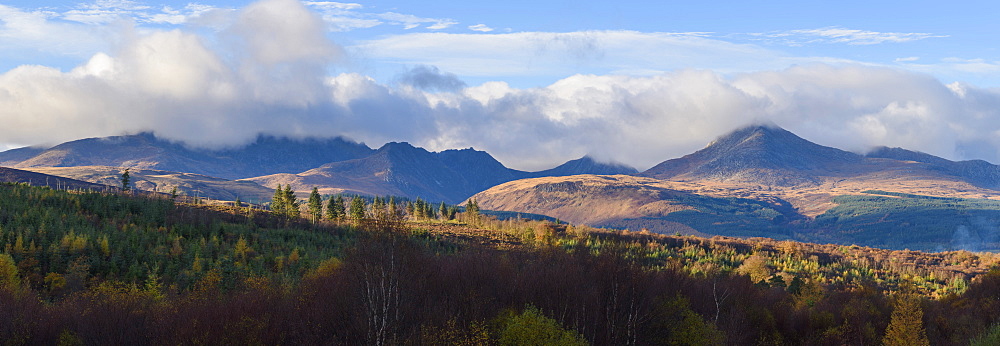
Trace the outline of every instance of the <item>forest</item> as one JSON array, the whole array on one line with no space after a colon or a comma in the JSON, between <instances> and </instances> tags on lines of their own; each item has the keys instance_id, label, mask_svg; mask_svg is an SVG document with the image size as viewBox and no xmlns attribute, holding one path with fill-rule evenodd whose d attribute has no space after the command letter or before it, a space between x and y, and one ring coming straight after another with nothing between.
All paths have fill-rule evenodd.
<instances>
[{"instance_id":1,"label":"forest","mask_svg":"<svg viewBox=\"0 0 1000 346\"><path fill-rule=\"evenodd\" d=\"M278 189L273 211L245 205L207 205L170 196L123 192L64 191L21 184L0 184L0 340L5 344L136 344L220 344L607 345L813 345L880 344L988 345L1000 343L1000 257L991 253L894 251L845 245L815 244L757 238L673 236L569 225L553 220L492 217L472 201L463 208L418 200L315 195L302 202Z\"/></svg>"}]
</instances>

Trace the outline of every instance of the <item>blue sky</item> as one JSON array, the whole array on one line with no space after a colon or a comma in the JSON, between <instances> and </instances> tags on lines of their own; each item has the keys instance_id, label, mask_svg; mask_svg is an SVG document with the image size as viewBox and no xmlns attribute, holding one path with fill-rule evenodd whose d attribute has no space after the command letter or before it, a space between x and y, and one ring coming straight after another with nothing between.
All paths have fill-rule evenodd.
<instances>
[{"instance_id":1,"label":"blue sky","mask_svg":"<svg viewBox=\"0 0 1000 346\"><path fill-rule=\"evenodd\" d=\"M537 87L574 74L649 74L686 68L714 69L725 73L776 69L802 63L847 61L906 69L931 74L946 83L960 81L988 87L1000 86L1000 51L991 43L1000 26L993 16L1000 11L1000 4L993 2L953 3L946 2L798 1L746 2L684 2L513 1L493 2L413 1L305 2L329 22L329 38L355 53L350 64L338 67L340 71L358 71L387 82L414 64L434 65L473 84L499 79L520 87ZM70 70L94 53L113 49L113 34L97 32L122 22L133 22L135 26L162 29L195 27L195 17L211 10L238 10L251 1L213 1L209 2L104 0L100 1L6 1L7 12L44 13L44 21L65 25L69 30L86 32L87 40L74 37L37 39L6 27L4 41L21 43L4 45L0 68L7 70L22 64L46 64ZM494 52L488 47L507 36L527 33L574 35L565 42L534 43L533 51L512 52L497 44ZM638 49L610 52L615 43L658 46L661 50L651 53ZM446 47L454 42L474 45L475 52ZM420 46L401 47L395 40L422 41ZM658 37L667 34L695 42L679 42ZM513 40L559 40L553 37L522 37ZM632 32L629 37L610 37L609 32ZM498 68L486 62L503 62L506 68Z\"/></svg>"},{"instance_id":2,"label":"blue sky","mask_svg":"<svg viewBox=\"0 0 1000 346\"><path fill-rule=\"evenodd\" d=\"M484 149L516 168L539 169L587 154L644 168L695 149L732 128L754 122L771 121L822 144L860 152L877 145L901 146L954 159L980 158L1000 163L1000 54L993 36L1000 31L999 3L828 1L719 2L543 1L463 2L446 1L375 1L341 2L280 0L207 2L102 0L94 1L5 1L0 4L0 120L10 125L0 131L0 148L53 143L77 138L149 131L197 146L237 145L260 132L294 136L347 136L376 146L388 141L409 141L433 150L472 146Z\"/></svg>"}]
</instances>

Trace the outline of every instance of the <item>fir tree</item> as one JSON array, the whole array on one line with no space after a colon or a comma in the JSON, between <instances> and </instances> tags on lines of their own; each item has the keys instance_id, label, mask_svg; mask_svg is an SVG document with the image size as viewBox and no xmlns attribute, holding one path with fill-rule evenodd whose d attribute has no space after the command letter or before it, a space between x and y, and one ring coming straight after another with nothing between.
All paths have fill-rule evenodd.
<instances>
[{"instance_id":1,"label":"fir tree","mask_svg":"<svg viewBox=\"0 0 1000 346\"><path fill-rule=\"evenodd\" d=\"M346 215L344 200L342 195L339 194L332 198L328 201L327 212L327 218L331 220L338 221L343 220Z\"/></svg>"},{"instance_id":2,"label":"fir tree","mask_svg":"<svg viewBox=\"0 0 1000 346\"><path fill-rule=\"evenodd\" d=\"M356 221L363 219L365 216L365 212L366 206L364 201L361 197L356 195L352 199L350 207L349 214L352 219Z\"/></svg>"},{"instance_id":3,"label":"fir tree","mask_svg":"<svg viewBox=\"0 0 1000 346\"><path fill-rule=\"evenodd\" d=\"M313 223L317 223L321 219L323 210L322 205L322 198L319 193L317 187L314 187L311 192L308 201L308 206L309 214Z\"/></svg>"},{"instance_id":4,"label":"fir tree","mask_svg":"<svg viewBox=\"0 0 1000 346\"><path fill-rule=\"evenodd\" d=\"M279 183L272 198L270 206L272 212L278 215L284 215L286 208L285 195L282 188L282 185Z\"/></svg>"},{"instance_id":5,"label":"fir tree","mask_svg":"<svg viewBox=\"0 0 1000 346\"><path fill-rule=\"evenodd\" d=\"M126 168L121 175L121 190L124 192L128 192L130 189L130 169Z\"/></svg>"},{"instance_id":6,"label":"fir tree","mask_svg":"<svg viewBox=\"0 0 1000 346\"><path fill-rule=\"evenodd\" d=\"M442 220L447 219L448 211L447 204L446 206L445 202L441 202L439 207L439 211L440 217Z\"/></svg>"},{"instance_id":7,"label":"fir tree","mask_svg":"<svg viewBox=\"0 0 1000 346\"><path fill-rule=\"evenodd\" d=\"M291 218L295 218L299 217L300 213L300 204L297 199L292 189L290 184L285 186L283 193L284 197L284 213L286 217Z\"/></svg>"}]
</instances>

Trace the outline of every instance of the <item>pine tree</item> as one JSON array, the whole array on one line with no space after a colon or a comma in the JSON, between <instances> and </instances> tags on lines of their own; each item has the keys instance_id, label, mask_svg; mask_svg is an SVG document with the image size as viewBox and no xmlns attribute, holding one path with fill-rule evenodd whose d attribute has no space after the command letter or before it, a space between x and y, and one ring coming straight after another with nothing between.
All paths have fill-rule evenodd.
<instances>
[{"instance_id":1,"label":"pine tree","mask_svg":"<svg viewBox=\"0 0 1000 346\"><path fill-rule=\"evenodd\" d=\"M124 192L128 192L130 189L130 169L126 168L121 175L121 190Z\"/></svg>"},{"instance_id":2,"label":"pine tree","mask_svg":"<svg viewBox=\"0 0 1000 346\"><path fill-rule=\"evenodd\" d=\"M439 208L440 219L445 220L443 219L447 219L448 211L447 204L446 206L445 202L441 202Z\"/></svg>"},{"instance_id":3,"label":"pine tree","mask_svg":"<svg viewBox=\"0 0 1000 346\"><path fill-rule=\"evenodd\" d=\"M308 206L309 214L313 223L317 223L321 219L323 210L322 205L322 198L319 193L317 187L314 187L311 192L308 201Z\"/></svg>"},{"instance_id":4,"label":"pine tree","mask_svg":"<svg viewBox=\"0 0 1000 346\"><path fill-rule=\"evenodd\" d=\"M349 212L350 217L355 221L359 221L365 217L365 202L361 197L356 195L352 199Z\"/></svg>"},{"instance_id":5,"label":"pine tree","mask_svg":"<svg viewBox=\"0 0 1000 346\"><path fill-rule=\"evenodd\" d=\"M400 212L399 208L396 202L394 197L390 197L389 200L387 207L387 211L389 214L390 218L394 220L398 219Z\"/></svg>"},{"instance_id":6,"label":"pine tree","mask_svg":"<svg viewBox=\"0 0 1000 346\"><path fill-rule=\"evenodd\" d=\"M274 214L284 216L286 208L285 203L285 195L282 188L282 184L278 184L274 194L271 201L270 208Z\"/></svg>"},{"instance_id":7,"label":"pine tree","mask_svg":"<svg viewBox=\"0 0 1000 346\"><path fill-rule=\"evenodd\" d=\"M344 200L342 195L339 194L332 198L328 201L327 212L327 218L331 220L338 221L343 220L346 215Z\"/></svg>"},{"instance_id":8,"label":"pine tree","mask_svg":"<svg viewBox=\"0 0 1000 346\"><path fill-rule=\"evenodd\" d=\"M424 205L424 201L420 198L418 197L414 204L415 217L418 219L422 219L426 218L425 210Z\"/></svg>"},{"instance_id":9,"label":"pine tree","mask_svg":"<svg viewBox=\"0 0 1000 346\"><path fill-rule=\"evenodd\" d=\"M234 202L234 206L238 208L243 206L241 205L243 204L240 198L237 196Z\"/></svg>"},{"instance_id":10,"label":"pine tree","mask_svg":"<svg viewBox=\"0 0 1000 346\"><path fill-rule=\"evenodd\" d=\"M300 204L297 199L292 189L290 184L285 186L283 193L284 195L284 208L285 206L284 214L289 218L296 218L300 216Z\"/></svg>"},{"instance_id":11,"label":"pine tree","mask_svg":"<svg viewBox=\"0 0 1000 346\"><path fill-rule=\"evenodd\" d=\"M478 203L473 199L468 199L466 206L466 215L469 222L478 222L479 218L479 210Z\"/></svg>"}]
</instances>

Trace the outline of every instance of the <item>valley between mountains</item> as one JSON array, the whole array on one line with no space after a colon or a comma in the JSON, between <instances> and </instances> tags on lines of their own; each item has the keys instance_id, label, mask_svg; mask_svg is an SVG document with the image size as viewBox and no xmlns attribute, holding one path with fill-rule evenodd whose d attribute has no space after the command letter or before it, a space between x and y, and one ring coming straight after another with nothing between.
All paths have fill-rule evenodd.
<instances>
[{"instance_id":1,"label":"valley between mountains","mask_svg":"<svg viewBox=\"0 0 1000 346\"><path fill-rule=\"evenodd\" d=\"M147 134L78 140L47 148L21 148L0 153L0 166L8 167L3 178L10 182L20 172L28 171L88 183L115 185L123 168L130 168L137 189L166 192L175 187L183 194L229 201L237 199L258 204L269 200L277 185L291 185L302 197L315 186L324 195L345 194L395 196L456 204L475 198L483 209L548 215L570 223L657 233L757 237L861 245L895 249L944 250L999 250L1000 242L1000 167L984 161L954 161L899 148L876 148L863 155L818 145L775 126L748 126L715 139L703 149L680 158L669 159L645 171L618 164L599 163L587 156L541 172L526 172L508 168L485 152L469 149L432 152L404 143L389 143L377 149L341 138L296 140L262 136L244 148L216 150L194 149Z\"/></svg>"}]
</instances>

